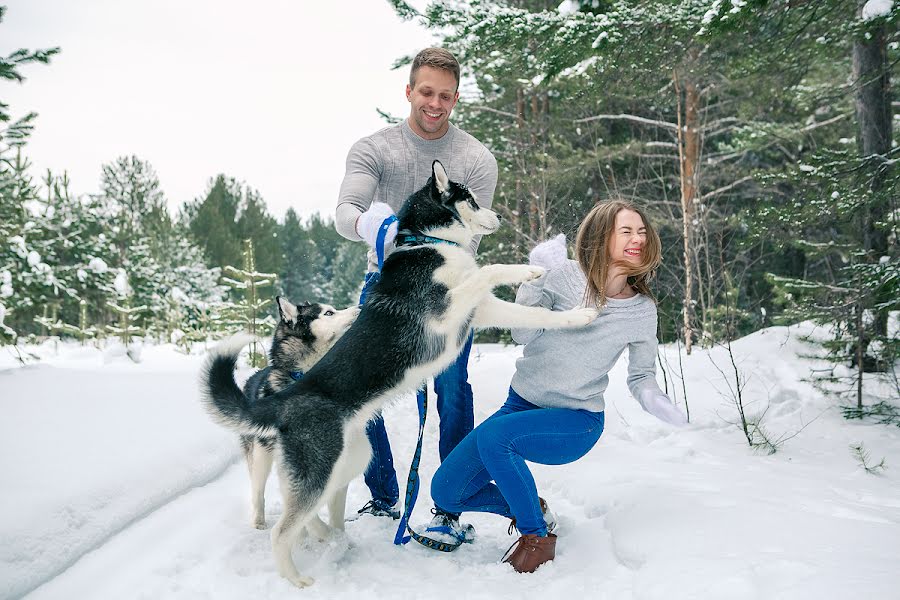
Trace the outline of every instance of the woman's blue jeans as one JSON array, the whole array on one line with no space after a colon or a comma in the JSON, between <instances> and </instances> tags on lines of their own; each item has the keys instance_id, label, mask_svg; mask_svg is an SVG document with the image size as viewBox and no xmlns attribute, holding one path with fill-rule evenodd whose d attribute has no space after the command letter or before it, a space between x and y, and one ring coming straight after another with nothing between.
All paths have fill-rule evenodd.
<instances>
[{"instance_id":1,"label":"woman's blue jeans","mask_svg":"<svg viewBox=\"0 0 900 600\"><path fill-rule=\"evenodd\" d=\"M521 534L547 535L546 525L540 508L536 484L525 462L555 465L573 462L586 454L600 438L604 424L604 413L581 410L539 407L525 400L510 387L508 400L497 412L479 425L446 457L433 477L431 491L435 505L448 512L459 513L467 511L488 512L515 519Z\"/></svg>"}]
</instances>

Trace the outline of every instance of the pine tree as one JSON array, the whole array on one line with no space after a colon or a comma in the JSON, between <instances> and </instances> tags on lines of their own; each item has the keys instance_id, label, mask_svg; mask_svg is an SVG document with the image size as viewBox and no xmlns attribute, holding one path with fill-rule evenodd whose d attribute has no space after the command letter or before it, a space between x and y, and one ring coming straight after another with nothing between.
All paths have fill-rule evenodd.
<instances>
[{"instance_id":1,"label":"pine tree","mask_svg":"<svg viewBox=\"0 0 900 600\"><path fill-rule=\"evenodd\" d=\"M764 281L764 262L779 259L771 247L743 245L744 225L737 217L741 208L757 202L762 192L756 178L762 173L779 172L822 139L845 137L849 102L834 90L834 77L850 60L840 44L820 43L818 25L840 21L840 2L799 3L809 8L801 12L777 3L654 0L649 2L516 0L462 2L432 1L421 16L426 26L438 31L476 83L454 112L464 128L486 143L499 160L501 177L495 204L512 228L483 240L481 254L492 259L519 259L530 245L557 231L573 234L578 221L592 203L615 195L639 201L659 225L666 259L659 278L660 314L680 315L682 335L712 340L721 329L709 319L728 295L736 295L736 306L754 316L742 323L738 336L762 324L759 307L768 301L770 286ZM722 264L735 271L736 290L730 290L718 270ZM779 6L757 21L752 11L766 4ZM401 15L418 14L406 2L393 2Z\"/></svg>"},{"instance_id":2,"label":"pine tree","mask_svg":"<svg viewBox=\"0 0 900 600\"><path fill-rule=\"evenodd\" d=\"M275 323L270 314L261 319L262 311L273 302L271 298L261 299L258 289L275 285L277 274L257 272L256 268L254 246L251 238L244 241L243 268L239 269L229 265L223 268L224 275L223 282L243 295L243 302L227 305L225 312L229 325L240 327L254 336L270 335L273 330ZM266 365L266 357L260 345L254 341L250 348L250 364L260 369Z\"/></svg>"},{"instance_id":3,"label":"pine tree","mask_svg":"<svg viewBox=\"0 0 900 600\"><path fill-rule=\"evenodd\" d=\"M122 300L122 305L112 301L107 302L108 307L117 315L119 320L117 325L107 325L107 330L118 337L127 348L132 340L133 336L140 336L145 333L145 329L137 325L137 320L140 314L147 311L147 306L142 306L132 307L130 299L127 297Z\"/></svg>"},{"instance_id":4,"label":"pine tree","mask_svg":"<svg viewBox=\"0 0 900 600\"><path fill-rule=\"evenodd\" d=\"M346 240L340 244L333 265L333 278L330 284L331 292L330 303L337 307L345 307L354 305L358 303L367 267L366 253L361 252L360 243Z\"/></svg>"},{"instance_id":5,"label":"pine tree","mask_svg":"<svg viewBox=\"0 0 900 600\"><path fill-rule=\"evenodd\" d=\"M237 217L242 195L240 187L233 179L220 175L210 181L209 188L204 197L186 208L184 215L192 235L204 252L209 265L239 264L241 260L241 243L237 228Z\"/></svg>"},{"instance_id":6,"label":"pine tree","mask_svg":"<svg viewBox=\"0 0 900 600\"><path fill-rule=\"evenodd\" d=\"M243 194L239 215L236 223L238 236L242 239L253 239L256 264L259 269L267 271L279 272L281 265L281 247L278 237L279 226L277 220L268 213L265 203L258 192L247 187Z\"/></svg>"}]
</instances>

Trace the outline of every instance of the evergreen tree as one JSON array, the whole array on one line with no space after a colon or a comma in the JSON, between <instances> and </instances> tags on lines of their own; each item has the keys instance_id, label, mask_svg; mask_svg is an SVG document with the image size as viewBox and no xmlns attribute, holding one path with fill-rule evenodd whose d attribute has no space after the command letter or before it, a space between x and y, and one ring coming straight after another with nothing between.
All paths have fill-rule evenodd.
<instances>
[{"instance_id":1,"label":"evergreen tree","mask_svg":"<svg viewBox=\"0 0 900 600\"><path fill-rule=\"evenodd\" d=\"M223 268L224 275L223 282L237 291L242 295L242 302L225 304L225 324L233 328L240 328L254 336L270 335L273 330L275 323L270 314L262 317L264 309L274 301L270 298L261 299L259 289L275 285L277 275L256 271L254 244L250 238L244 241L242 269L228 265ZM260 345L254 341L250 348L250 364L260 369L266 365L266 357Z\"/></svg>"},{"instance_id":2,"label":"evergreen tree","mask_svg":"<svg viewBox=\"0 0 900 600\"><path fill-rule=\"evenodd\" d=\"M278 239L278 232L279 226L276 219L269 214L263 200L255 190L245 188L240 207L240 213L236 222L238 236L242 239L253 239L255 257L258 268L265 271L278 272L281 266L281 245Z\"/></svg>"},{"instance_id":3,"label":"evergreen tree","mask_svg":"<svg viewBox=\"0 0 900 600\"><path fill-rule=\"evenodd\" d=\"M210 181L209 188L202 200L197 200L193 205L186 208L184 214L187 219L188 227L197 243L204 251L209 265L216 266L241 263L241 243L238 233L236 223L241 197L240 186L232 179L219 175Z\"/></svg>"},{"instance_id":4,"label":"evergreen tree","mask_svg":"<svg viewBox=\"0 0 900 600\"><path fill-rule=\"evenodd\" d=\"M367 261L366 254L362 252L358 242L344 240L339 247L333 263L333 278L331 282L331 304L339 308L351 306L358 303L367 267Z\"/></svg>"},{"instance_id":5,"label":"evergreen tree","mask_svg":"<svg viewBox=\"0 0 900 600\"><path fill-rule=\"evenodd\" d=\"M157 175L150 164L133 155L119 157L113 163L102 165L101 194L115 210L114 225L115 241L119 250L120 257L124 262L128 247L138 238L157 238L165 234L166 225L171 223L167 213L165 198L161 189Z\"/></svg>"}]
</instances>

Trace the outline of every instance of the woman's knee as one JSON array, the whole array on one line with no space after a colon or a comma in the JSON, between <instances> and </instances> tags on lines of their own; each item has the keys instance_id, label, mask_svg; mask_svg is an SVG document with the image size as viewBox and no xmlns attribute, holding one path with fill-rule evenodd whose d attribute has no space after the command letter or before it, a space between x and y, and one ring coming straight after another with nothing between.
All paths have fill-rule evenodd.
<instances>
[{"instance_id":1,"label":"woman's knee","mask_svg":"<svg viewBox=\"0 0 900 600\"><path fill-rule=\"evenodd\" d=\"M431 496L434 503L439 508L452 512L456 512L461 502L462 482L456 481L449 469L445 469L443 464L435 473L432 479L431 486Z\"/></svg>"}]
</instances>

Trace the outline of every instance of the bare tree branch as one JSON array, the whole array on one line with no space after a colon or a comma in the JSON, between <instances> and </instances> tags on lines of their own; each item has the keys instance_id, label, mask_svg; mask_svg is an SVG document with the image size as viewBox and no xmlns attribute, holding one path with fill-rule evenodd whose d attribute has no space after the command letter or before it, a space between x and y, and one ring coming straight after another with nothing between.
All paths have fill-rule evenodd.
<instances>
[{"instance_id":1,"label":"bare tree branch","mask_svg":"<svg viewBox=\"0 0 900 600\"><path fill-rule=\"evenodd\" d=\"M753 175L749 175L739 179L727 185L707 193L701 196L700 200L703 202L717 195L725 192L730 190L744 182L755 179Z\"/></svg>"}]
</instances>

